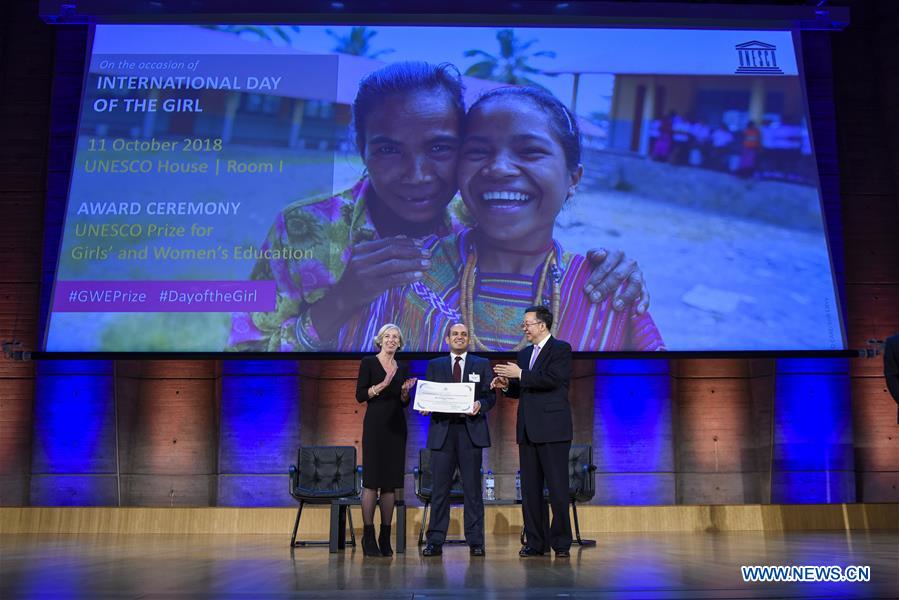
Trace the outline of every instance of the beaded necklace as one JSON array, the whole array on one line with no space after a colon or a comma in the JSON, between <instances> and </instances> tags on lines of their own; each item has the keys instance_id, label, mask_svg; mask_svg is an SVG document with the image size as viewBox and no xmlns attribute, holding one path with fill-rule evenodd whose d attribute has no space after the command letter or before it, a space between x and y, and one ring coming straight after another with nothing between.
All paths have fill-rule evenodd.
<instances>
[{"instance_id":1,"label":"beaded necklace","mask_svg":"<svg viewBox=\"0 0 899 600\"><path fill-rule=\"evenodd\" d=\"M478 337L475 331L474 310L474 290L476 286L477 268L478 259L474 242L469 242L466 255L461 282L460 298L461 310L464 320L469 330L470 341L477 351L492 351ZM560 290L560 277L555 276L557 260L555 244L548 252L543 264L533 304L542 305L543 290L548 276L552 271L552 312L556 319L550 332L553 335L558 328L561 291ZM527 345L527 337L524 333L522 340L513 350L519 351Z\"/></svg>"}]
</instances>

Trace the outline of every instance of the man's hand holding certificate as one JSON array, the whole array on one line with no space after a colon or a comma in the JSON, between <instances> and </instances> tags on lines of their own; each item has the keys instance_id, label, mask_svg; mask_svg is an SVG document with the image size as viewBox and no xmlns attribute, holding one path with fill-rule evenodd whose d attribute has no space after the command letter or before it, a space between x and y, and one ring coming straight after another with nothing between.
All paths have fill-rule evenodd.
<instances>
[{"instance_id":1,"label":"man's hand holding certificate","mask_svg":"<svg viewBox=\"0 0 899 600\"><path fill-rule=\"evenodd\" d=\"M471 414L473 410L475 388L476 382L448 383L442 383L418 379L413 409L426 412L455 413Z\"/></svg>"}]
</instances>

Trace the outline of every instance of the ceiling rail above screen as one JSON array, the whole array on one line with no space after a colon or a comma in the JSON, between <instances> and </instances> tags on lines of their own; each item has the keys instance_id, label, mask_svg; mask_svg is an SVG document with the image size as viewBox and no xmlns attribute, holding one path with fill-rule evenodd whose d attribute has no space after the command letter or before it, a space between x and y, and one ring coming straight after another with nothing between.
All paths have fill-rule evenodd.
<instances>
[{"instance_id":1,"label":"ceiling rail above screen","mask_svg":"<svg viewBox=\"0 0 899 600\"><path fill-rule=\"evenodd\" d=\"M849 25L850 11L848 7L799 5L785 6L735 4L612 2L559 2L496 0L485 2L478 0L435 1L424 3L413 0L386 0L375 4L362 0L321 0L303 3L301 13L293 0L194 0L187 2L176 0L142 0L131 2L111 0L40 0L40 17L49 24L148 23L235 23L252 22L257 24L335 22L350 18L357 23L366 22L377 23L388 15L391 23L428 21L436 17L443 23L499 21L506 23L542 21L562 24L569 22L580 25L594 24L674 28L681 27L816 30L841 30Z\"/></svg>"}]
</instances>

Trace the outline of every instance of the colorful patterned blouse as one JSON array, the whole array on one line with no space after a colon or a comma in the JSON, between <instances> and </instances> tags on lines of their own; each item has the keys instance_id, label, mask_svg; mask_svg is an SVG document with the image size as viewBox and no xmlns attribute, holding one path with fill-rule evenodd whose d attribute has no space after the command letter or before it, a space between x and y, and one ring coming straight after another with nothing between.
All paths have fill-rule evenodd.
<instances>
[{"instance_id":1,"label":"colorful patterned blouse","mask_svg":"<svg viewBox=\"0 0 899 600\"><path fill-rule=\"evenodd\" d=\"M352 330L345 326L337 340L320 340L308 319L308 306L322 298L327 290L342 276L349 261L351 248L354 244L379 238L366 204L370 182L364 177L351 188L337 195L300 200L288 206L279 213L260 249L266 256L257 261L250 275L251 280L274 280L277 285L276 309L271 312L233 313L228 351L329 351L345 346L343 339ZM447 210L443 226L436 232L435 239L461 229L458 208L460 201L456 198ZM371 337L365 343L351 350L371 349Z\"/></svg>"},{"instance_id":2,"label":"colorful patterned blouse","mask_svg":"<svg viewBox=\"0 0 899 600\"><path fill-rule=\"evenodd\" d=\"M425 243L432 248L432 267L421 282L389 291L351 326L352 331L370 333L362 324L392 322L397 323L405 337L404 351L439 351L445 347L444 336L454 322L466 322L472 335L472 350L510 351L524 346L526 342L520 328L525 308L535 304L539 295L541 303L552 310L554 302L558 304L553 331L558 338L568 341L576 351L653 351L666 349L660 334L649 313L638 315L632 307L626 311L613 311L610 297L593 304L583 289L593 269L583 256L563 251L557 241L547 257L546 278L542 266L531 276L503 273L485 273L473 268L473 285L465 284L466 262L473 259L470 230L440 239L432 236ZM348 329L345 339L349 350L365 338L354 338ZM468 318L462 313L469 304L472 308ZM543 289L537 289L544 278Z\"/></svg>"}]
</instances>

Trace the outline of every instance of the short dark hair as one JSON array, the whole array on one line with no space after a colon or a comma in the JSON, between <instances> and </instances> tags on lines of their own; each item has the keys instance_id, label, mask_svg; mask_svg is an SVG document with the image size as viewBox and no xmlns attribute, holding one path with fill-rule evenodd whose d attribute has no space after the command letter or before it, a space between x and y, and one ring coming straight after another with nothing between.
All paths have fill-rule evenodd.
<instances>
[{"instance_id":1,"label":"short dark hair","mask_svg":"<svg viewBox=\"0 0 899 600\"><path fill-rule=\"evenodd\" d=\"M411 93L423 90L443 90L448 96L461 124L465 114L464 95L464 87L459 70L449 62L436 65L421 61L403 61L387 65L367 75L361 81L353 105L353 119L357 149L364 156L366 142L365 137L365 129L368 115L390 95Z\"/></svg>"},{"instance_id":2,"label":"short dark hair","mask_svg":"<svg viewBox=\"0 0 899 600\"><path fill-rule=\"evenodd\" d=\"M566 167L572 172L576 170L581 162L581 139L576 117L559 99L549 92L539 87L527 86L506 86L487 91L474 102L469 109L469 114L473 113L481 104L494 98L514 97L527 99L543 111L548 117L551 128L558 138L562 147L566 162Z\"/></svg>"},{"instance_id":3,"label":"short dark hair","mask_svg":"<svg viewBox=\"0 0 899 600\"><path fill-rule=\"evenodd\" d=\"M537 305L526 308L524 313L535 313L535 318L540 322L546 324L547 329L551 329L553 322L553 314L549 309L541 305Z\"/></svg>"}]
</instances>

